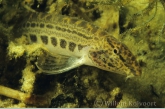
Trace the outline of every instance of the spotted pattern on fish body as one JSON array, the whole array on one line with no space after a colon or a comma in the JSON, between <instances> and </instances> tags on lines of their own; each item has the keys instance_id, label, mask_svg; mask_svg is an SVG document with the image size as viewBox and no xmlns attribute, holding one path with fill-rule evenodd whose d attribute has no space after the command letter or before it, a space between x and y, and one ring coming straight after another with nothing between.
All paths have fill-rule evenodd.
<instances>
[{"instance_id":1,"label":"spotted pattern on fish body","mask_svg":"<svg viewBox=\"0 0 165 109\"><path fill-rule=\"evenodd\" d=\"M28 35L30 36L30 40L33 42L36 42L37 40L37 36L33 34Z\"/></svg>"},{"instance_id":2,"label":"spotted pattern on fish body","mask_svg":"<svg viewBox=\"0 0 165 109\"><path fill-rule=\"evenodd\" d=\"M70 51L74 51L74 50L76 46L77 45L73 42L70 42L69 45L69 49Z\"/></svg>"},{"instance_id":3,"label":"spotted pattern on fish body","mask_svg":"<svg viewBox=\"0 0 165 109\"><path fill-rule=\"evenodd\" d=\"M67 43L63 38L62 40L61 38L60 43L61 48L66 48Z\"/></svg>"},{"instance_id":4,"label":"spotted pattern on fish body","mask_svg":"<svg viewBox=\"0 0 165 109\"><path fill-rule=\"evenodd\" d=\"M53 46L57 46L57 39L55 37L51 37L51 43Z\"/></svg>"},{"instance_id":5,"label":"spotted pattern on fish body","mask_svg":"<svg viewBox=\"0 0 165 109\"><path fill-rule=\"evenodd\" d=\"M45 36L41 35L41 39L44 44L48 44L48 36L43 35Z\"/></svg>"},{"instance_id":6,"label":"spotted pattern on fish body","mask_svg":"<svg viewBox=\"0 0 165 109\"><path fill-rule=\"evenodd\" d=\"M39 68L44 71L50 73L55 72L54 74L64 72L84 64L86 65L93 66L108 71L126 75L129 76L137 76L141 74L141 69L135 57L127 47L116 39L111 35L105 31L98 27L86 21L61 15L56 16L51 14L39 13L35 13L30 15L30 17L23 22L19 31L22 31L22 34L28 37L29 41L33 43L39 43L44 45L52 55L56 56L53 61L57 66L51 66L55 64L45 63L53 58L47 58L44 65L38 64ZM57 56L61 58L57 61ZM63 70L59 70L60 67ZM56 63L61 62L58 64ZM50 66L50 68L47 67Z\"/></svg>"}]
</instances>

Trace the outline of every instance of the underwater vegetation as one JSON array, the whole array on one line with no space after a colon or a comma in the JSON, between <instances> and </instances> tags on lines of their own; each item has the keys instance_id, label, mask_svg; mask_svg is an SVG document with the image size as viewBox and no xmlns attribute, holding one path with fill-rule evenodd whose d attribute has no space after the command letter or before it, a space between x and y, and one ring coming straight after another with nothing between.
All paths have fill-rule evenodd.
<instances>
[{"instance_id":1,"label":"underwater vegetation","mask_svg":"<svg viewBox=\"0 0 165 109\"><path fill-rule=\"evenodd\" d=\"M122 107L126 108L131 107L153 107L165 107L165 61L165 1L163 0L16 0L0 0L0 107L57 107L103 107L107 108ZM14 34L20 27L16 25L27 19L28 14L36 12L47 13L57 15L63 15L71 17L75 17L78 19L82 19L95 25L103 29L116 38L119 42L124 43L136 58L142 70L141 76L126 79L126 76L115 73L102 70L95 67L84 65L75 68L63 73L55 75L47 75L38 69L35 63L39 56L44 55L47 48L37 43L30 44L25 36L21 34Z\"/></svg>"}]
</instances>

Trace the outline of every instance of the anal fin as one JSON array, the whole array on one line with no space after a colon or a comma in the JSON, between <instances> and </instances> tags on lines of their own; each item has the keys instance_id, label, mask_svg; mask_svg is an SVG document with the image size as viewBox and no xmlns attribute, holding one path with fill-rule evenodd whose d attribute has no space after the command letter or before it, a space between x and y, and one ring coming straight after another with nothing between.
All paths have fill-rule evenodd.
<instances>
[{"instance_id":1,"label":"anal fin","mask_svg":"<svg viewBox=\"0 0 165 109\"><path fill-rule=\"evenodd\" d=\"M36 64L39 70L40 70L45 73L50 74L57 74L65 72L77 67L82 65L83 63L84 65L84 58L82 57L76 57L61 55L57 54L52 56L51 54L48 54L44 55L40 57L38 57Z\"/></svg>"}]
</instances>

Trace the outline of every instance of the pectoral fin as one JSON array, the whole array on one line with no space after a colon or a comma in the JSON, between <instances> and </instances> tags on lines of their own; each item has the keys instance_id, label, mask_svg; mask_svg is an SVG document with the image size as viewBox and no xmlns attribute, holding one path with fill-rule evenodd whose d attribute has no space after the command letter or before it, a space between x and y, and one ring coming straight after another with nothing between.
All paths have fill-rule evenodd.
<instances>
[{"instance_id":1,"label":"pectoral fin","mask_svg":"<svg viewBox=\"0 0 165 109\"><path fill-rule=\"evenodd\" d=\"M82 57L78 58L80 57L74 57L62 55L57 54L52 56L53 55L48 54L47 55L39 57L36 63L36 64L38 68L39 69L43 72L49 74L57 74L65 72L77 67L82 65L83 63L84 65L84 58Z\"/></svg>"}]
</instances>

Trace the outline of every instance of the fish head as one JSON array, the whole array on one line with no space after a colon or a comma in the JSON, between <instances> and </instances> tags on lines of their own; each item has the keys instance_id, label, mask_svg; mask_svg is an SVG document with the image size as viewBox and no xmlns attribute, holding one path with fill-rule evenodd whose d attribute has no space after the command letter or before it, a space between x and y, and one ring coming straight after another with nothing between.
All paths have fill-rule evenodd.
<instances>
[{"instance_id":1,"label":"fish head","mask_svg":"<svg viewBox=\"0 0 165 109\"><path fill-rule=\"evenodd\" d=\"M94 49L89 51L89 57L92 61L95 67L97 67L104 70L116 73L122 74L127 76L127 78L133 77L136 76L140 76L141 74L141 70L140 66L135 57L128 48L128 47L117 40L115 38L111 37L107 37L102 44L103 45L99 47L101 48Z\"/></svg>"}]
</instances>

